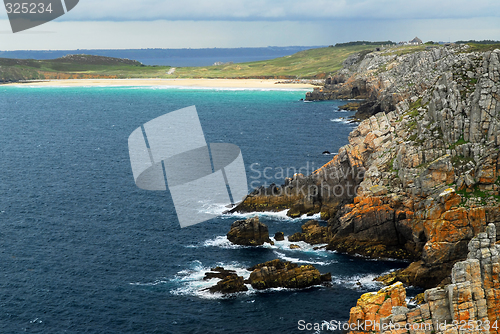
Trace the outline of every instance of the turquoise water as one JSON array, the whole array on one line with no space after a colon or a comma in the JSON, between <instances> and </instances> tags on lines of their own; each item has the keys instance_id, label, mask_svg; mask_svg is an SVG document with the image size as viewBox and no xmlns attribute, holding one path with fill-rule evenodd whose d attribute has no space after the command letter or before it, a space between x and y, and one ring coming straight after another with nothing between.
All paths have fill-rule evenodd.
<instances>
[{"instance_id":1,"label":"turquoise water","mask_svg":"<svg viewBox=\"0 0 500 334\"><path fill-rule=\"evenodd\" d=\"M142 88L37 88L0 86L0 306L0 323L4 333L296 333L298 321L315 322L335 320L345 321L360 294L378 288L371 280L374 276L404 265L395 261L371 261L320 250L304 244L300 250L290 250L288 241L272 246L252 248L233 246L224 238L232 222L250 215L226 215L186 229L180 229L169 192L145 192L135 187L129 162L127 140L130 133L143 123L169 112L195 104L208 142L223 142L237 144L242 152L250 185L283 181L273 172L292 167L314 169L329 161L333 156L321 154L326 150L333 152L346 143L348 134L355 127L343 120L351 114L337 110L342 101L303 103L304 91L264 91ZM332 287L316 287L301 291L276 289L262 292L254 291L227 297L212 295L201 290L216 283L202 280L204 272L217 265L236 270L244 276L250 275L244 268L276 258L314 264L321 272L332 272ZM305 219L288 219L284 213L260 215L273 236L277 230L289 234L299 231ZM271 173L257 175L267 167Z\"/></svg>"}]
</instances>

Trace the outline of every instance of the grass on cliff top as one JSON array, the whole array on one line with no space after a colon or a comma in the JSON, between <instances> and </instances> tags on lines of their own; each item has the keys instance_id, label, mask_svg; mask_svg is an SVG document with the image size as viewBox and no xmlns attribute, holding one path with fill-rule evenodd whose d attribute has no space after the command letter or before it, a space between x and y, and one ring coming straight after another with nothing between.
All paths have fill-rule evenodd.
<instances>
[{"instance_id":1,"label":"grass on cliff top","mask_svg":"<svg viewBox=\"0 0 500 334\"><path fill-rule=\"evenodd\" d=\"M226 65L201 67L188 67L178 68L172 77L187 78L295 78L324 78L329 74L342 68L342 62L350 55L365 50L372 50L377 46L369 45L356 45L358 46L334 47L330 47L307 50L299 52L295 54L270 60Z\"/></svg>"},{"instance_id":2,"label":"grass on cliff top","mask_svg":"<svg viewBox=\"0 0 500 334\"><path fill-rule=\"evenodd\" d=\"M500 44L482 44L470 43L466 43L471 47L465 51L468 53L471 52L481 52L492 51L496 49L500 49Z\"/></svg>"},{"instance_id":3,"label":"grass on cliff top","mask_svg":"<svg viewBox=\"0 0 500 334\"><path fill-rule=\"evenodd\" d=\"M52 78L77 78L100 77L131 78L324 78L329 74L340 69L344 60L350 55L365 50L372 50L377 46L371 45L356 45L358 46L331 47L306 50L289 56L263 61L214 66L196 67L177 67L174 74L169 75L170 66L146 66L135 61L106 57L82 55L76 55L50 60L24 60L0 58L0 80L22 80Z\"/></svg>"}]
</instances>

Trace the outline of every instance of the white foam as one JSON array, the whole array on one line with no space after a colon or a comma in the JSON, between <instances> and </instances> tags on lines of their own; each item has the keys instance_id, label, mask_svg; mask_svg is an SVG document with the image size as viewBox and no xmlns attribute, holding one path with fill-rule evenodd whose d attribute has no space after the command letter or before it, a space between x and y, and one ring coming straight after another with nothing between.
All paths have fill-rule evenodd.
<instances>
[{"instance_id":1,"label":"white foam","mask_svg":"<svg viewBox=\"0 0 500 334\"><path fill-rule=\"evenodd\" d=\"M213 203L209 200L208 200L204 202L200 202L201 207L200 208L199 212L201 213L205 213L213 215L221 216L230 208L226 207L227 203L226 204L222 203Z\"/></svg>"},{"instance_id":2,"label":"white foam","mask_svg":"<svg viewBox=\"0 0 500 334\"><path fill-rule=\"evenodd\" d=\"M292 218L287 215L289 209L277 212L268 211L260 212L239 213L239 212L225 214L222 216L223 218L234 217L247 219L256 216L269 218L277 220L297 221L302 220L321 220L320 213L309 216L305 214L297 218Z\"/></svg>"},{"instance_id":3,"label":"white foam","mask_svg":"<svg viewBox=\"0 0 500 334\"><path fill-rule=\"evenodd\" d=\"M218 247L224 249L235 249L249 247L251 246L243 246L234 244L230 242L227 238L227 236L218 236L213 239L206 240L203 244L204 247Z\"/></svg>"},{"instance_id":4,"label":"white foam","mask_svg":"<svg viewBox=\"0 0 500 334\"><path fill-rule=\"evenodd\" d=\"M332 278L332 282L335 284L341 285L347 288L357 290L378 290L384 286L381 282L374 281L374 279L380 276L390 273L389 271L381 274L370 274L362 275L362 274L351 276L338 276Z\"/></svg>"},{"instance_id":5,"label":"white foam","mask_svg":"<svg viewBox=\"0 0 500 334\"><path fill-rule=\"evenodd\" d=\"M177 273L171 282L182 285L181 286L170 291L171 294L176 295L186 295L195 296L206 299L218 299L230 297L232 295L226 295L219 293L212 293L204 289L215 286L220 279L216 278L206 280L202 280L206 272L211 272L210 268L213 267L220 266L227 270L234 270L238 276L243 276L244 280L249 277L250 273L244 266L236 262L232 262L228 264L224 263L218 263L212 266L205 266L199 261L194 261L189 270L183 270ZM256 291L248 285L249 290L239 294L251 294Z\"/></svg>"},{"instance_id":6,"label":"white foam","mask_svg":"<svg viewBox=\"0 0 500 334\"><path fill-rule=\"evenodd\" d=\"M302 263L316 265L324 266L329 265L334 263L338 262L334 260L328 261L318 261L311 259L307 260L303 260L298 258L290 257L285 254L278 251L274 251L273 253L277 255L277 257L283 260L288 261L295 263Z\"/></svg>"},{"instance_id":7,"label":"white foam","mask_svg":"<svg viewBox=\"0 0 500 334\"><path fill-rule=\"evenodd\" d=\"M353 122L349 119L341 117L342 118L330 119L330 121L340 123L346 124L354 126L357 126L357 124Z\"/></svg>"}]
</instances>

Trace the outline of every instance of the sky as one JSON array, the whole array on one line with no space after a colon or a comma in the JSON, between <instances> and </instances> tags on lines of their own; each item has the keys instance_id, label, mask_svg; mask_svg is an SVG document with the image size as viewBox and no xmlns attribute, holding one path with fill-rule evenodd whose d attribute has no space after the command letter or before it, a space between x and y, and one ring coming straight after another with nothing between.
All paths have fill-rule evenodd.
<instances>
[{"instance_id":1,"label":"sky","mask_svg":"<svg viewBox=\"0 0 500 334\"><path fill-rule=\"evenodd\" d=\"M358 40L377 41L381 40L408 41L417 36L424 41L450 41L474 39L479 40L487 39L500 40L500 1L496 0L403 0L198 0L81 0L75 8L60 18L29 30L13 34L4 8L0 8L0 50L47 50L157 48L214 48L284 46L318 46Z\"/></svg>"}]
</instances>

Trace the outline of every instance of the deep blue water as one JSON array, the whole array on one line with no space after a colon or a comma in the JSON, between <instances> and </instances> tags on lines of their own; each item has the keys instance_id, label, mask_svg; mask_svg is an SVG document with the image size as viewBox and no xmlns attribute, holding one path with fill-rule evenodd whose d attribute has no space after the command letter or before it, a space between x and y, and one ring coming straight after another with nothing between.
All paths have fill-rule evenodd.
<instances>
[{"instance_id":1,"label":"deep blue water","mask_svg":"<svg viewBox=\"0 0 500 334\"><path fill-rule=\"evenodd\" d=\"M320 154L325 150L333 152L346 143L353 125L340 121L351 114L337 110L342 101L311 103L299 101L306 92L290 91L198 90L139 88L58 88L0 87L0 333L296 333L298 321L315 322L335 320L346 321L351 308L361 294L379 288L370 280L376 275L405 265L395 261L371 261L313 249L304 243L301 250L290 250L286 241L271 247L248 248L231 246L225 237L231 223L242 216L225 216L185 229L180 229L169 193L139 190L134 184L128 154L127 140L130 133L143 123L169 112L195 104L208 142L225 142L239 145L244 157L250 183L259 184L281 180L259 178L256 171L268 167L274 172L291 167L315 169L333 157ZM200 290L216 283L202 281L203 273L218 264L249 276L244 268L275 258L314 264L322 272L333 272L332 287L316 287L301 291L286 290L254 291L225 298L214 296ZM299 231L304 219L290 220L281 213L261 215L273 235L277 230L289 234Z\"/></svg>"}]
</instances>

